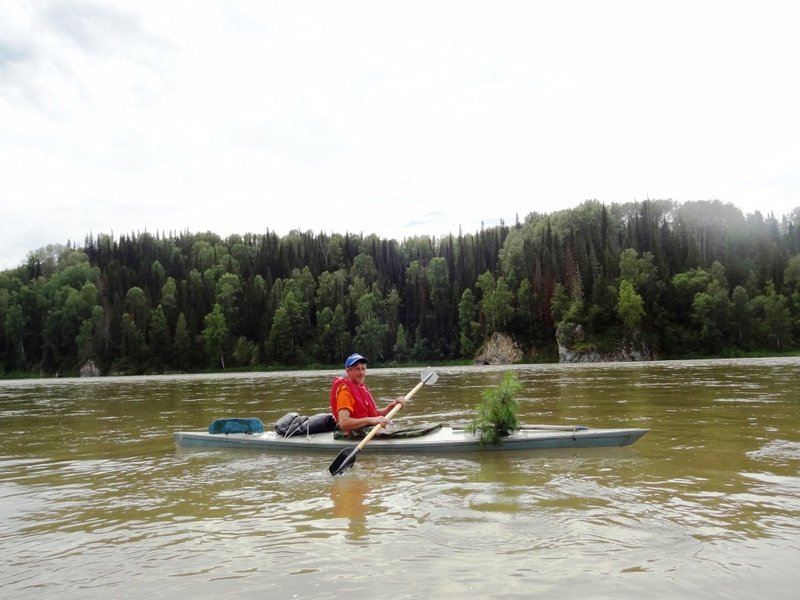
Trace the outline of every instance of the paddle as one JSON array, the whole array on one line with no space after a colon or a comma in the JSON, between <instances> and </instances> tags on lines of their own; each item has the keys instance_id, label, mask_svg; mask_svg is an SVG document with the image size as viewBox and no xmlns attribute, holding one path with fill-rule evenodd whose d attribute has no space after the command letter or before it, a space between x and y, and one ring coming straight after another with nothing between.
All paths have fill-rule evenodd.
<instances>
[{"instance_id":1,"label":"paddle","mask_svg":"<svg viewBox=\"0 0 800 600\"><path fill-rule=\"evenodd\" d=\"M353 450L347 449L342 450L334 460L329 467L330 474L334 476L343 472L354 465L357 453L384 427L380 424L376 424L372 429ZM425 384L432 385L438 380L438 375L429 367L421 371L421 381L409 392L405 395L404 400L407 401ZM396 404L386 416L387 419L391 419L393 415L401 409L402 405Z\"/></svg>"}]
</instances>

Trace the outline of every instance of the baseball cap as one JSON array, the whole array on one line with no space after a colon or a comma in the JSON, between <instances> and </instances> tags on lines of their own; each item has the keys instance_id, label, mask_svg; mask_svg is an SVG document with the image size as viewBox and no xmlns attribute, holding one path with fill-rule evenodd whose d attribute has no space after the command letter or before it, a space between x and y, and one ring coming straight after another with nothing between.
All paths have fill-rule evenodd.
<instances>
[{"instance_id":1,"label":"baseball cap","mask_svg":"<svg viewBox=\"0 0 800 600\"><path fill-rule=\"evenodd\" d=\"M346 359L345 364L345 368L350 368L355 364L361 362L368 363L367 359L361 355L357 353L353 353Z\"/></svg>"}]
</instances>

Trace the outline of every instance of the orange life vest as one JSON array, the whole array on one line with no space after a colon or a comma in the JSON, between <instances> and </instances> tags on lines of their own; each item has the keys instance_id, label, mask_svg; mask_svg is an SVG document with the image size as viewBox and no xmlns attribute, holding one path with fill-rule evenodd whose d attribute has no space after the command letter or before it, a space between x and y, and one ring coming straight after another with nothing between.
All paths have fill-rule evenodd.
<instances>
[{"instance_id":1,"label":"orange life vest","mask_svg":"<svg viewBox=\"0 0 800 600\"><path fill-rule=\"evenodd\" d=\"M354 413L349 416L356 418L374 417L379 416L376 405L370 392L365 384L357 385L347 377L336 377L333 381L331 389L330 400L331 412L338 421L337 398L336 399L337 392L342 384L346 385L355 401Z\"/></svg>"}]
</instances>

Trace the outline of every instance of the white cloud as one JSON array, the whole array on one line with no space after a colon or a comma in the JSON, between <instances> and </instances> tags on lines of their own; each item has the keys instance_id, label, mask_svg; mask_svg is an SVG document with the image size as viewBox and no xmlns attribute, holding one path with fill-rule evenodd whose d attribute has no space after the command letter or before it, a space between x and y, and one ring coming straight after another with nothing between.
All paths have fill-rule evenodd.
<instances>
[{"instance_id":1,"label":"white cloud","mask_svg":"<svg viewBox=\"0 0 800 600\"><path fill-rule=\"evenodd\" d=\"M591 197L609 203L655 198L721 199L745 210L783 214L800 205L799 84L793 73L800 42L793 30L796 14L793 2L499 2L409 2L394 6L371 2L149 2L67 2L10 2L0 7L0 194L2 205L0 269L17 265L31 249L103 232L211 230L221 234L299 230L376 233L388 237L455 232L573 206Z\"/></svg>"}]
</instances>

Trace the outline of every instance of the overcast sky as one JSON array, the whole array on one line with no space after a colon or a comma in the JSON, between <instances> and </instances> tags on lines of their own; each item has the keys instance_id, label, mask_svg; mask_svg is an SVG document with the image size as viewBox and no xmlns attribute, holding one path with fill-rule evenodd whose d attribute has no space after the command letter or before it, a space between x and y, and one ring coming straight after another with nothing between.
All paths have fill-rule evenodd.
<instances>
[{"instance_id":1,"label":"overcast sky","mask_svg":"<svg viewBox=\"0 0 800 600\"><path fill-rule=\"evenodd\" d=\"M469 1L437 2L213 0L3 0L0 5L0 269L18 266L30 251L52 243L82 242L88 233L212 231L219 234L303 231L376 234L388 238L470 232L534 212L553 212L593 198L606 203L668 198L679 201L720 199L748 212L781 215L800 205L800 79L798 75L800 4L792 1Z\"/></svg>"}]
</instances>

